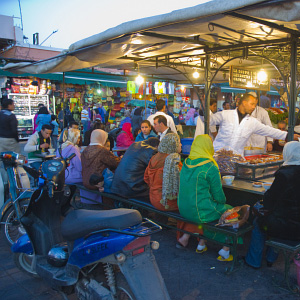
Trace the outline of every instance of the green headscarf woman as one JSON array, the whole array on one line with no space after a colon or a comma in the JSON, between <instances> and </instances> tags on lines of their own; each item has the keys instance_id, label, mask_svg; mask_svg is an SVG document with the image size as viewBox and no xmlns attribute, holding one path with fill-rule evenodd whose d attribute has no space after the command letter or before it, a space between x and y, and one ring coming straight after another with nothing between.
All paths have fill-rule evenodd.
<instances>
[{"instance_id":1,"label":"green headscarf woman","mask_svg":"<svg viewBox=\"0 0 300 300\"><path fill-rule=\"evenodd\" d=\"M206 223L218 220L220 217L230 206L226 204L226 199L223 191L219 169L217 164L213 157L214 150L211 138L207 135L198 135L192 145L190 155L184 162L180 175L180 185L178 199L178 205L180 213L183 217L198 224ZM225 247L219 251L218 261L228 261L232 260L232 256L229 253L229 248ZM224 235L220 235L204 230L204 236L215 239L223 243L227 242ZM207 248L204 240L200 240L196 251L199 253L205 252Z\"/></svg>"}]
</instances>

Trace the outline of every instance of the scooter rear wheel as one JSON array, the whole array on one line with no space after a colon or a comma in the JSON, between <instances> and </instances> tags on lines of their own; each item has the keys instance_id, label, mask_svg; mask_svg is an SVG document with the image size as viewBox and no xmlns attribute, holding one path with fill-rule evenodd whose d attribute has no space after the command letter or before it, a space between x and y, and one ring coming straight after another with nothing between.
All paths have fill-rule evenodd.
<instances>
[{"instance_id":1,"label":"scooter rear wheel","mask_svg":"<svg viewBox=\"0 0 300 300\"><path fill-rule=\"evenodd\" d=\"M118 273L116 277L117 296L117 299L120 300L136 300L136 298L130 288L123 274L119 273Z\"/></svg>"},{"instance_id":2,"label":"scooter rear wheel","mask_svg":"<svg viewBox=\"0 0 300 300\"><path fill-rule=\"evenodd\" d=\"M35 270L35 263L34 261L35 255L30 255L23 253L14 253L13 256L15 265L22 271L31 276L36 278L40 278L39 277Z\"/></svg>"},{"instance_id":3,"label":"scooter rear wheel","mask_svg":"<svg viewBox=\"0 0 300 300\"><path fill-rule=\"evenodd\" d=\"M10 246L15 242L23 235L27 232L25 230L23 227L20 223L20 222L17 218L16 212L14 206L10 206L5 212L1 222L6 223L1 226L2 235L3 234L4 235L9 246ZM20 202L19 204L21 212L23 215L29 204L30 199L25 199L21 201Z\"/></svg>"}]
</instances>

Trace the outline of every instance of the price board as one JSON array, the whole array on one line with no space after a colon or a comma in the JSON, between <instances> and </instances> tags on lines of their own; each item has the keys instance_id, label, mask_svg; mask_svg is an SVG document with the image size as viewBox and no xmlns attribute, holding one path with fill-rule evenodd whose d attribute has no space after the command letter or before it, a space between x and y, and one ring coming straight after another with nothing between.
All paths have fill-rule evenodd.
<instances>
[{"instance_id":1,"label":"price board","mask_svg":"<svg viewBox=\"0 0 300 300\"><path fill-rule=\"evenodd\" d=\"M269 76L265 71L264 76L260 76L260 72L263 70L251 69L244 68L240 67L232 66L230 68L230 74L229 83L230 87L248 89L254 90L269 91L270 89L270 80Z\"/></svg>"}]
</instances>

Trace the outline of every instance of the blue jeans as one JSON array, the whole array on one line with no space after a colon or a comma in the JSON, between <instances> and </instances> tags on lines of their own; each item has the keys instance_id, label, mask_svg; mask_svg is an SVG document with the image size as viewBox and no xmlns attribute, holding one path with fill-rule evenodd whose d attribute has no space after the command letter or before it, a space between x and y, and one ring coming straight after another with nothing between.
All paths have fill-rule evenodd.
<instances>
[{"instance_id":1,"label":"blue jeans","mask_svg":"<svg viewBox=\"0 0 300 300\"><path fill-rule=\"evenodd\" d=\"M246 257L246 262L250 265L256 268L262 267L261 266L264 247L264 244L266 240L266 234L260 230L259 225L258 227L257 219L255 219L253 223L254 227L252 231L251 241L250 244ZM267 247L266 252L266 260L271 263L275 262L278 256L278 253L271 247Z\"/></svg>"},{"instance_id":2,"label":"blue jeans","mask_svg":"<svg viewBox=\"0 0 300 300\"><path fill-rule=\"evenodd\" d=\"M83 134L88 130L89 122L88 120L82 120L81 122L83 126Z\"/></svg>"}]
</instances>

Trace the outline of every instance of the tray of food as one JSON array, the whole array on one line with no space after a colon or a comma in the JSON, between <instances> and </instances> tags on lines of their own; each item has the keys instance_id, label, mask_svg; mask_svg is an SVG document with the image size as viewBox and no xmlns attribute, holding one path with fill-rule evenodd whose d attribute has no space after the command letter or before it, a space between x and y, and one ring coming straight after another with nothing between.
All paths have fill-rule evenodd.
<instances>
[{"instance_id":1,"label":"tray of food","mask_svg":"<svg viewBox=\"0 0 300 300\"><path fill-rule=\"evenodd\" d=\"M245 162L241 163L237 162L236 166L237 172L237 178L253 180L257 179L261 179L274 176L274 174L280 167L283 163L282 155L262 154L264 155L260 155L246 156L245 158Z\"/></svg>"}]
</instances>

